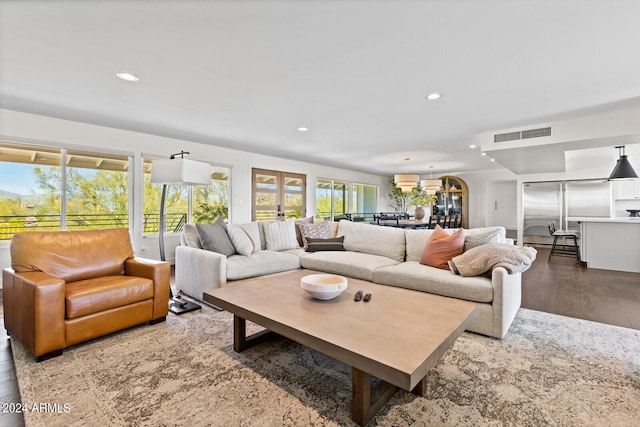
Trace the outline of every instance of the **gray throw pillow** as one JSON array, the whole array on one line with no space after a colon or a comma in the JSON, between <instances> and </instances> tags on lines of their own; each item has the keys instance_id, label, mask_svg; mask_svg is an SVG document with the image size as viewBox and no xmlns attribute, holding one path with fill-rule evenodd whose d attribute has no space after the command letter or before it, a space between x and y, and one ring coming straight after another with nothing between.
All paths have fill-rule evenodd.
<instances>
[{"instance_id":1,"label":"gray throw pillow","mask_svg":"<svg viewBox=\"0 0 640 427\"><path fill-rule=\"evenodd\" d=\"M196 225L203 249L209 250L215 252L228 256L232 255L236 253L235 249L228 235L226 225L222 219L219 217L211 224L203 224L197 223Z\"/></svg>"}]
</instances>

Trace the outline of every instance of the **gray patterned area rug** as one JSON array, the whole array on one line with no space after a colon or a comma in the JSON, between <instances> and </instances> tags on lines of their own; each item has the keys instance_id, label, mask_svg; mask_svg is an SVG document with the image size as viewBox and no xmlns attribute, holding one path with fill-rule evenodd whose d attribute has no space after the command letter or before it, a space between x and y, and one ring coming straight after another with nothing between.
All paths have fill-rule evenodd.
<instances>
[{"instance_id":1,"label":"gray patterned area rug","mask_svg":"<svg viewBox=\"0 0 640 427\"><path fill-rule=\"evenodd\" d=\"M27 426L350 426L351 370L342 363L286 339L276 339L239 354L232 350L232 315L205 307L201 311L179 317L171 315L163 324L139 327L67 349L62 356L37 364L18 342L12 344L21 397L28 408L34 404L49 403L47 412L27 412L25 418ZM502 341L470 333L463 334L428 375L428 390L424 399L400 390L369 424L381 426L542 426L626 426L638 425L640 415L640 331L611 326L528 310L521 309L507 336Z\"/></svg>"}]
</instances>

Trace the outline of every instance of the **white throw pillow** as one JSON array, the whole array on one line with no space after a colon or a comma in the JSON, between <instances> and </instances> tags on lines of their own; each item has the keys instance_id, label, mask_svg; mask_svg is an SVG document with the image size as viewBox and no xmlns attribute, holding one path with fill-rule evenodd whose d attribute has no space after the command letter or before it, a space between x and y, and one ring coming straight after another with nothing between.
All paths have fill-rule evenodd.
<instances>
[{"instance_id":1,"label":"white throw pillow","mask_svg":"<svg viewBox=\"0 0 640 427\"><path fill-rule=\"evenodd\" d=\"M264 245L262 241L264 238L261 232L260 233L260 228L259 223L255 222L248 222L250 223L234 224L244 229L253 241L255 246L254 252L262 250Z\"/></svg>"},{"instance_id":2,"label":"white throw pillow","mask_svg":"<svg viewBox=\"0 0 640 427\"><path fill-rule=\"evenodd\" d=\"M504 227L486 227L488 228L465 230L465 238L464 251L489 243L505 243L505 231Z\"/></svg>"},{"instance_id":3,"label":"white throw pillow","mask_svg":"<svg viewBox=\"0 0 640 427\"><path fill-rule=\"evenodd\" d=\"M227 225L227 232L232 243L237 253L242 255L247 256L251 255L256 249L256 244L249 234L245 229L238 225Z\"/></svg>"},{"instance_id":4,"label":"white throw pillow","mask_svg":"<svg viewBox=\"0 0 640 427\"><path fill-rule=\"evenodd\" d=\"M283 221L276 221L272 223L266 224L264 228L266 244L266 250L279 251L299 248L296 235L295 224L295 220L293 219Z\"/></svg>"}]
</instances>

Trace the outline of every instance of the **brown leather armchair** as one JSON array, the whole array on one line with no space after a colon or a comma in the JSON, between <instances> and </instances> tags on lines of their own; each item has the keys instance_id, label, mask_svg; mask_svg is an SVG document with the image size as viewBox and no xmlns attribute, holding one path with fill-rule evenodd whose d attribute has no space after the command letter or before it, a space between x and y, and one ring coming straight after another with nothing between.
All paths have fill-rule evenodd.
<instances>
[{"instance_id":1,"label":"brown leather armchair","mask_svg":"<svg viewBox=\"0 0 640 427\"><path fill-rule=\"evenodd\" d=\"M63 348L146 322L151 324L164 321L167 315L170 284L170 267L168 263L134 257L128 229L104 229L76 231L29 231L15 234L11 241L11 268L3 269L3 303L5 327L9 334L18 340L34 354L39 361L62 354Z\"/></svg>"}]
</instances>

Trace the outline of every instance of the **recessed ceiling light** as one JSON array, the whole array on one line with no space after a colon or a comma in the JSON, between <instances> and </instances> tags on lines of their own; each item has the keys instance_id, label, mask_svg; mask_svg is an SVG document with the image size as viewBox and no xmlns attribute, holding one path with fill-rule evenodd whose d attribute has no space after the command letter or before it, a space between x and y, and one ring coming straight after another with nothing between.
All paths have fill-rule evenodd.
<instances>
[{"instance_id":1,"label":"recessed ceiling light","mask_svg":"<svg viewBox=\"0 0 640 427\"><path fill-rule=\"evenodd\" d=\"M487 154L484 152L481 153L482 156L486 156Z\"/></svg>"},{"instance_id":2,"label":"recessed ceiling light","mask_svg":"<svg viewBox=\"0 0 640 427\"><path fill-rule=\"evenodd\" d=\"M305 126L301 127L298 127L297 130L301 132L308 132L310 129L308 127L304 127Z\"/></svg>"},{"instance_id":3,"label":"recessed ceiling light","mask_svg":"<svg viewBox=\"0 0 640 427\"><path fill-rule=\"evenodd\" d=\"M469 146L470 149L475 149L476 147L476 145L474 144L470 145Z\"/></svg>"},{"instance_id":4,"label":"recessed ceiling light","mask_svg":"<svg viewBox=\"0 0 640 427\"><path fill-rule=\"evenodd\" d=\"M441 96L441 94L439 93L432 93L428 95L427 95L426 99L431 100L435 100L440 98Z\"/></svg>"},{"instance_id":5,"label":"recessed ceiling light","mask_svg":"<svg viewBox=\"0 0 640 427\"><path fill-rule=\"evenodd\" d=\"M117 71L116 76L122 80L128 81L131 82L135 82L139 81L139 77L133 74L126 72L118 72Z\"/></svg>"},{"instance_id":6,"label":"recessed ceiling light","mask_svg":"<svg viewBox=\"0 0 640 427\"><path fill-rule=\"evenodd\" d=\"M491 162L495 162L495 159L493 158L490 159Z\"/></svg>"}]
</instances>

